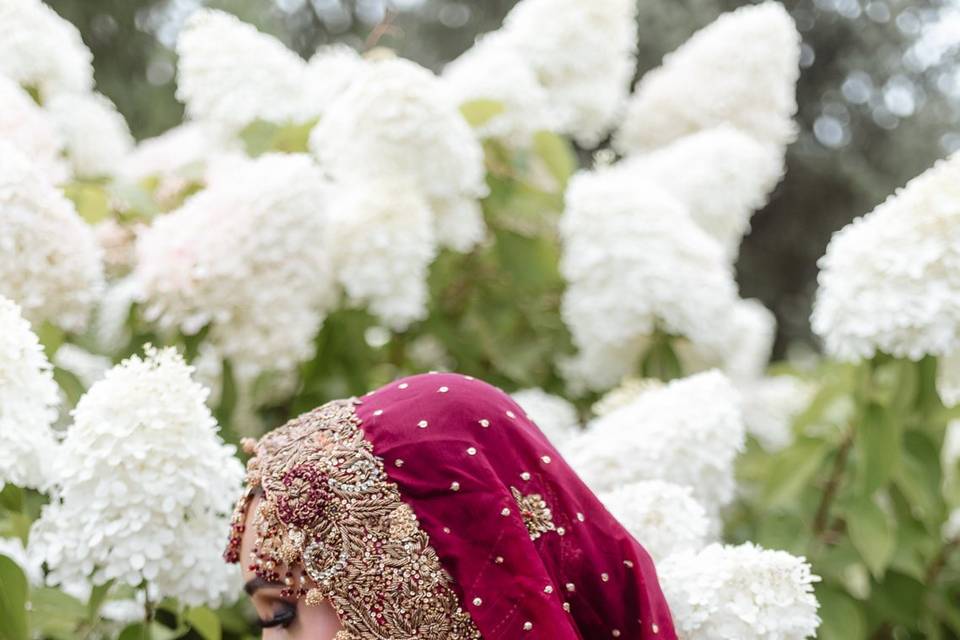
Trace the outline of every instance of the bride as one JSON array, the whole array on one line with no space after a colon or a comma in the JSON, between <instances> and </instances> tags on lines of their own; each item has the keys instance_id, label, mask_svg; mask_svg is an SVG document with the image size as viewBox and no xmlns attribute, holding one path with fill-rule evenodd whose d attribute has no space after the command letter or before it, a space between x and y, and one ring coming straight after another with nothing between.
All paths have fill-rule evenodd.
<instances>
[{"instance_id":1,"label":"bride","mask_svg":"<svg viewBox=\"0 0 960 640\"><path fill-rule=\"evenodd\" d=\"M332 401L243 446L249 454L246 491L237 505L225 559L242 564L247 591L261 619L265 638L308 638L316 640L427 640L482 639L596 640L607 638L675 640L676 634L649 555L605 509L509 395L475 378L453 374L424 374L398 380L359 398Z\"/></svg>"}]
</instances>

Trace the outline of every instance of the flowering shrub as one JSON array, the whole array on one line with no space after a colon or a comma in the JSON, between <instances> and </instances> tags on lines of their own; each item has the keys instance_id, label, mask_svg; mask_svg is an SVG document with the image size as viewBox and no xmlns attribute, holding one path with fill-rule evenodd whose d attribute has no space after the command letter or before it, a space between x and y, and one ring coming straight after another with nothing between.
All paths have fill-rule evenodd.
<instances>
[{"instance_id":1,"label":"flowering shrub","mask_svg":"<svg viewBox=\"0 0 960 640\"><path fill-rule=\"evenodd\" d=\"M708 25L631 87L636 39L633 1L522 0L497 29L437 74L382 50L359 53L342 46L323 47L307 61L233 16L204 8L191 17L179 37L178 94L189 120L156 138L134 145L122 116L94 87L90 54L73 28L38 0L0 0L0 561L0 638L250 638L250 614L238 597L237 575L218 559L242 469L234 444L332 398L362 393L405 373L452 368L508 389L612 512L652 553L683 640L960 638L960 621L952 605L960 589L960 493L957 464L960 454L960 260L960 159L946 159L835 236L824 258L812 327L824 339L825 357L813 365L770 364L775 321L761 303L741 298L732 269L742 237L784 172L784 149L794 138L800 38L787 12L774 0L741 8Z\"/></svg>"}]
</instances>

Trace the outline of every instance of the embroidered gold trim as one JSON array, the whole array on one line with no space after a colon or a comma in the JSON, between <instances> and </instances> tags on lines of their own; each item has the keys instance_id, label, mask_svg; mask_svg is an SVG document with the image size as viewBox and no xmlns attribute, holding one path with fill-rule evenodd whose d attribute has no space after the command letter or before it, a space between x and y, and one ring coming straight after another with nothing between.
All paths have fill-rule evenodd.
<instances>
[{"instance_id":1,"label":"embroidered gold trim","mask_svg":"<svg viewBox=\"0 0 960 640\"><path fill-rule=\"evenodd\" d=\"M546 502L539 493L524 495L511 485L511 492L520 509L521 515L530 536L531 540L536 540L544 533L555 530L551 511Z\"/></svg>"},{"instance_id":2,"label":"embroidered gold trim","mask_svg":"<svg viewBox=\"0 0 960 640\"><path fill-rule=\"evenodd\" d=\"M343 628L336 640L480 640L479 631L458 602L449 574L444 570L411 508L402 501L397 485L387 478L381 459L373 454L372 445L364 438L354 407L356 399L335 400L291 421L254 442L243 443L251 454L247 472L248 489L235 506L230 539L224 557L229 562L238 562L247 510L260 486L264 492L254 522L257 534L249 567L265 580L286 584L285 595L305 598L310 606L328 599L338 611ZM303 566L298 585L294 568Z\"/></svg>"}]
</instances>

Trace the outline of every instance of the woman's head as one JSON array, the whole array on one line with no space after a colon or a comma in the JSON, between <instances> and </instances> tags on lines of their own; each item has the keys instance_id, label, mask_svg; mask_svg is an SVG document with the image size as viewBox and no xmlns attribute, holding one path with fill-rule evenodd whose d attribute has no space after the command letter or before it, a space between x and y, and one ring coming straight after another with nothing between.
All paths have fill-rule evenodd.
<instances>
[{"instance_id":1,"label":"woman's head","mask_svg":"<svg viewBox=\"0 0 960 640\"><path fill-rule=\"evenodd\" d=\"M366 639L389 637L427 640L533 638L564 640L610 637L674 639L670 617L648 555L603 508L514 401L499 390L473 378L450 374L425 374L396 381L361 398L331 402L292 421L249 446L248 492L238 505L227 559L242 562L262 618L274 620L297 616L289 630L308 629L311 638Z\"/></svg>"}]
</instances>

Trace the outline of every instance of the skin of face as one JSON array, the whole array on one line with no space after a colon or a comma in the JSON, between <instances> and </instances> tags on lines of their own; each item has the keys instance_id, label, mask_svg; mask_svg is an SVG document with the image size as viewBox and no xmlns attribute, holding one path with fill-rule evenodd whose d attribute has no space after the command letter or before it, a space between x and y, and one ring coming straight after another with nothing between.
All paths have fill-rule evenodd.
<instances>
[{"instance_id":1,"label":"skin of face","mask_svg":"<svg viewBox=\"0 0 960 640\"><path fill-rule=\"evenodd\" d=\"M256 537L254 520L258 505L263 497L257 496L251 503L247 511L245 531L241 542L240 555L245 589L248 594L261 622L280 621L285 623L264 627L262 635L263 640L333 640L337 632L342 629L337 613L330 603L326 601L317 606L307 606L303 599L285 598L280 595L284 585L265 582L258 578L255 573L247 568L251 551ZM302 569L298 567L293 570L295 581L298 577Z\"/></svg>"}]
</instances>

